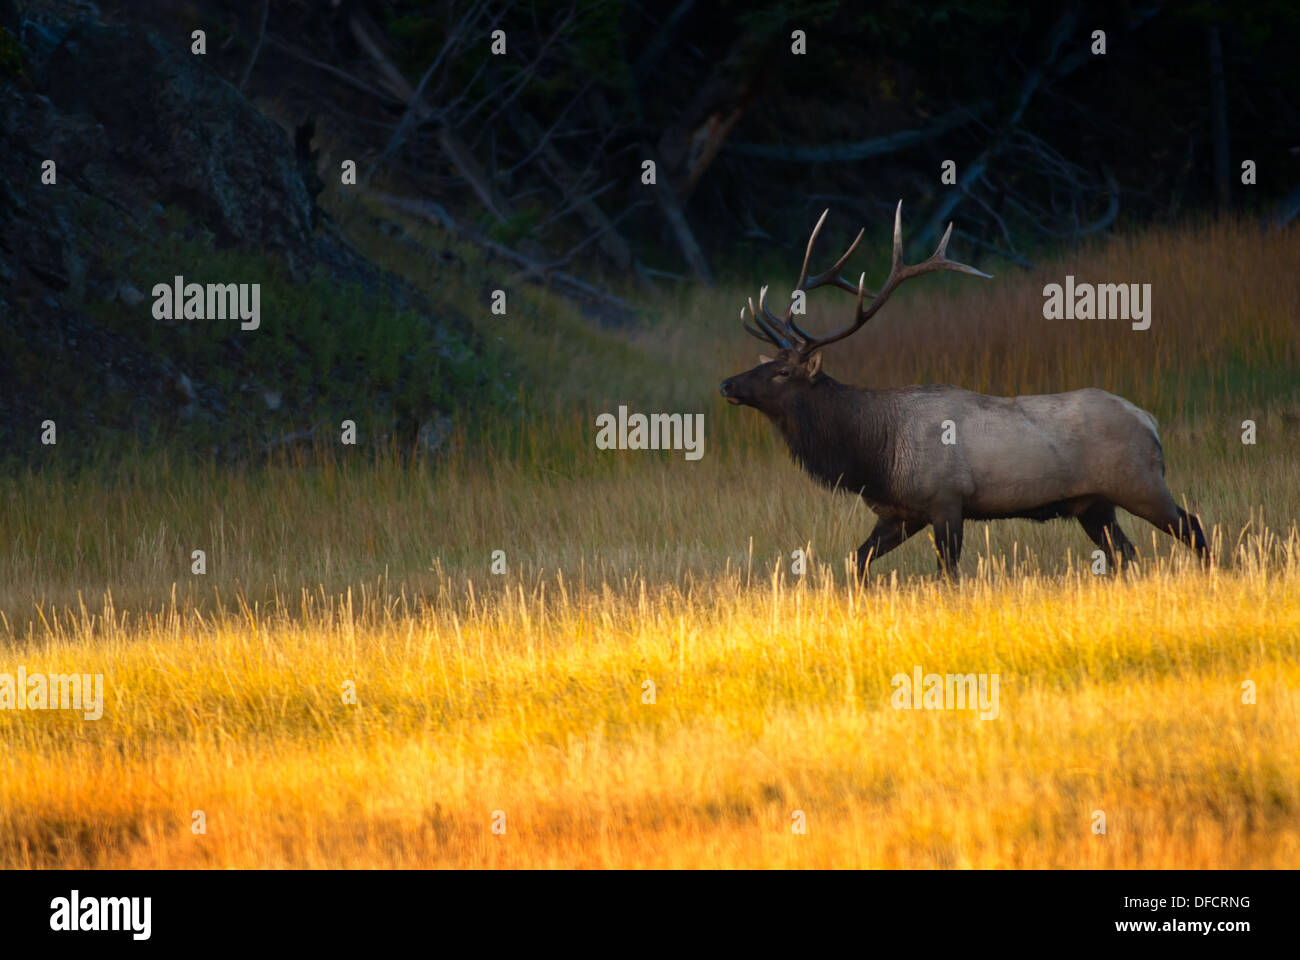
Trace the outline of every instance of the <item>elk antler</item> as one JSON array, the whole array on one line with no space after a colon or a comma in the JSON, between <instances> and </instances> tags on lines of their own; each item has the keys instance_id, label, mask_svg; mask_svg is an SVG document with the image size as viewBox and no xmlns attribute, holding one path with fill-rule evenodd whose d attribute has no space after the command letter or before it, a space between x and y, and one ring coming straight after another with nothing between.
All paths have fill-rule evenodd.
<instances>
[{"instance_id":1,"label":"elk antler","mask_svg":"<svg viewBox=\"0 0 1300 960\"><path fill-rule=\"evenodd\" d=\"M971 266L947 259L945 251L953 229L950 222L934 254L921 263L910 265L903 264L901 233L901 199L896 209L890 274L877 294L865 290L865 272L855 285L840 276L839 271L861 241L864 231L860 231L848 249L831 268L808 279L808 267L813 247L829 211L825 211L812 231L796 290L809 291L823 285L830 284L858 295L854 322L842 329L824 337L816 337L803 330L793 319L793 300L783 319L775 316L765 304L766 286L760 291L759 304L762 316L755 311L752 299L748 301L750 316L758 326L757 330L745 321L742 308L742 323L749 333L780 348L792 350L802 359L823 348L856 332L882 308L895 289L906 279L941 270L952 270L984 278L992 276ZM870 298L872 302L864 307L864 298Z\"/></svg>"}]
</instances>

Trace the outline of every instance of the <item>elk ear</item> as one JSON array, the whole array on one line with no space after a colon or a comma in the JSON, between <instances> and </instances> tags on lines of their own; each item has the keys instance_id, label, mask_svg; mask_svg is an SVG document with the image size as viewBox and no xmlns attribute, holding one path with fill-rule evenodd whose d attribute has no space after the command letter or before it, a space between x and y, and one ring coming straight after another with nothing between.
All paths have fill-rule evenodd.
<instances>
[{"instance_id":1,"label":"elk ear","mask_svg":"<svg viewBox=\"0 0 1300 960\"><path fill-rule=\"evenodd\" d=\"M764 354L760 354L758 358L760 363L767 363L772 362L774 358L768 356Z\"/></svg>"},{"instance_id":2,"label":"elk ear","mask_svg":"<svg viewBox=\"0 0 1300 960\"><path fill-rule=\"evenodd\" d=\"M815 376L820 369L822 358L821 353L817 351L805 364L805 370L810 378Z\"/></svg>"}]
</instances>

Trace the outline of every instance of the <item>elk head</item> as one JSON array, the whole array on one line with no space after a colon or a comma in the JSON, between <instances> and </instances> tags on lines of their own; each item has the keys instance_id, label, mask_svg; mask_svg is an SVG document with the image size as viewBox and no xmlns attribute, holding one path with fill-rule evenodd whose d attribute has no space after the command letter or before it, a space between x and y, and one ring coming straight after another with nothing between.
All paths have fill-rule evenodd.
<instances>
[{"instance_id":1,"label":"elk head","mask_svg":"<svg viewBox=\"0 0 1300 960\"><path fill-rule=\"evenodd\" d=\"M860 231L845 253L827 270L809 278L808 270L813 248L829 211L824 211L811 233L799 279L794 289L806 293L822 285L833 285L858 295L854 319L846 327L825 336L816 337L804 330L794 319L794 297L783 318L776 316L766 305L766 285L760 292L757 312L751 297L748 302L750 324L742 307L741 318L745 331L777 349L774 357L760 355L758 366L723 381L719 392L731 403L751 406L772 416L820 379L821 349L856 332L882 308L895 289L907 279L938 270L951 270L986 278L991 276L970 266L947 259L946 252L952 229L951 222L934 254L921 263L910 265L903 264L900 199L895 214L892 261L889 276L877 294L865 289L865 272L855 285L840 275L840 270L861 241L864 231Z\"/></svg>"}]
</instances>

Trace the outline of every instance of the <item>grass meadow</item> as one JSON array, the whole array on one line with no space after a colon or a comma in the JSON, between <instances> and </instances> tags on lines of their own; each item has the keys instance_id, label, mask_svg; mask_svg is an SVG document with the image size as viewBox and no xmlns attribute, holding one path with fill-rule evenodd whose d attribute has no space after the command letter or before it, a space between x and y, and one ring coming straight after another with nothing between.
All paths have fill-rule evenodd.
<instances>
[{"instance_id":1,"label":"grass meadow","mask_svg":"<svg viewBox=\"0 0 1300 960\"><path fill-rule=\"evenodd\" d=\"M0 709L0 865L8 867L1300 867L1300 461L1299 230L1264 235L1252 224L1227 221L1120 236L987 281L944 275L910 283L866 330L827 351L825 369L842 381L877 386L940 381L1002 395L1103 386L1159 418L1171 490L1203 519L1217 562L1207 573L1171 538L1120 512L1142 561L1122 576L1092 574L1091 545L1076 522L968 524L960 581L936 582L933 547L922 534L876 564L866 586L855 585L844 562L874 522L860 499L828 493L801 474L759 414L721 401L718 380L753 364L759 345L740 330L738 308L761 282L792 283L797 262L745 289L663 293L635 331L602 328L540 288L514 289L507 317L490 316L480 289L495 268L464 249L465 271L426 281L512 356L517 408L462 421L442 451L409 459L377 443L279 448L243 466L211 465L160 452L115 454L93 469L44 468L0 477L0 672L104 674L104 716ZM704 412L705 454L595 450L594 416L622 404L637 412ZM1044 321L1042 287L1069 274L1082 281L1151 283L1152 328L1136 332L1124 320ZM891 677L923 671L999 675L999 712L893 709ZM376 233L368 242L391 267L417 279L436 238L412 222L407 245ZM843 323L852 299L833 289L810 297L810 324ZM874 281L887 269L885 245L855 255ZM811 557L802 577L791 570L794 549ZM190 572L194 549L206 551L206 574ZM1256 443L1242 443L1243 420L1255 421ZM493 551L504 551L505 574L491 572Z\"/></svg>"}]
</instances>

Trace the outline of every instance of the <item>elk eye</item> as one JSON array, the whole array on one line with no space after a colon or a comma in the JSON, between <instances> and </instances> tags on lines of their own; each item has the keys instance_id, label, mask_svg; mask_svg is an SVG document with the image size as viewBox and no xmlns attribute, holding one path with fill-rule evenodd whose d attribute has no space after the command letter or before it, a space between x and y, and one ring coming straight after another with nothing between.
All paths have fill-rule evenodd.
<instances>
[{"instance_id":1,"label":"elk eye","mask_svg":"<svg viewBox=\"0 0 1300 960\"><path fill-rule=\"evenodd\" d=\"M777 371L773 378L774 382L782 382L786 380L790 377L791 373L790 369L787 368Z\"/></svg>"}]
</instances>

